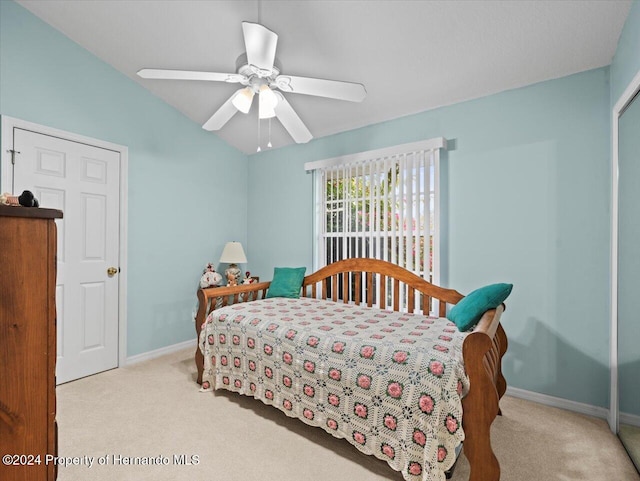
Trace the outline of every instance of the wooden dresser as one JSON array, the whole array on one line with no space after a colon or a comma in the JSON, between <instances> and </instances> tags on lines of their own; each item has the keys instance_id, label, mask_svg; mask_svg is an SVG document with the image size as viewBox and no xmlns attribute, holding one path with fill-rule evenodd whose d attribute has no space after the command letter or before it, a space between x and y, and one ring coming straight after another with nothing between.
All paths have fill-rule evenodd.
<instances>
[{"instance_id":1,"label":"wooden dresser","mask_svg":"<svg viewBox=\"0 0 640 481\"><path fill-rule=\"evenodd\" d=\"M52 481L56 479L57 471L55 464L46 457L57 455L57 438L55 385L56 345L56 254L57 234L54 218L63 218L60 210L0 205L0 456L0 481Z\"/></svg>"}]
</instances>

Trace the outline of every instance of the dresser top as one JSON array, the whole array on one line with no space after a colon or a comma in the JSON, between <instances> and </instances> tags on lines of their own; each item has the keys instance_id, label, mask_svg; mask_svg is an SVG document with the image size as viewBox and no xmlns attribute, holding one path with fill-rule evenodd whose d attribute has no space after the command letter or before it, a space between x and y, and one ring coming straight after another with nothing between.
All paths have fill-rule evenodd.
<instances>
[{"instance_id":1,"label":"dresser top","mask_svg":"<svg viewBox=\"0 0 640 481\"><path fill-rule=\"evenodd\" d=\"M33 207L14 206L0 205L0 217L13 217L36 218L62 218L63 214L61 210L45 208Z\"/></svg>"}]
</instances>

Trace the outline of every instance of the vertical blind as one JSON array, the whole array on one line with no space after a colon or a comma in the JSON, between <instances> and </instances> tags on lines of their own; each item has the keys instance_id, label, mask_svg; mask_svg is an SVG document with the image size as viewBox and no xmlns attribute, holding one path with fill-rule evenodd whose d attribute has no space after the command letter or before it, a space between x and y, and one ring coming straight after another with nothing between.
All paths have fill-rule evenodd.
<instances>
[{"instance_id":1,"label":"vertical blind","mask_svg":"<svg viewBox=\"0 0 640 481\"><path fill-rule=\"evenodd\" d=\"M314 171L316 206L316 268L346 258L362 257L386 260L402 267L433 283L438 283L438 250L439 201L438 197L439 149L447 146L444 138L429 140L305 164L305 169Z\"/></svg>"}]
</instances>

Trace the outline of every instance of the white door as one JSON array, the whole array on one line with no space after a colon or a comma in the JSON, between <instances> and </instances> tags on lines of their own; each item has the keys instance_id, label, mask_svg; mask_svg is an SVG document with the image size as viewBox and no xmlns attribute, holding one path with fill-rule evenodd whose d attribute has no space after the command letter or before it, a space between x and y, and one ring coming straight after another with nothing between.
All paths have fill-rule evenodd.
<instances>
[{"instance_id":1,"label":"white door","mask_svg":"<svg viewBox=\"0 0 640 481\"><path fill-rule=\"evenodd\" d=\"M57 309L57 384L118 367L118 274L108 274L108 268L118 268L119 250L119 223L120 153L110 150L14 127L14 150L20 153L15 154L14 177L14 192L17 196L24 190L32 191L42 207L61 209L65 218L56 221L58 230L57 279L56 301Z\"/></svg>"}]
</instances>

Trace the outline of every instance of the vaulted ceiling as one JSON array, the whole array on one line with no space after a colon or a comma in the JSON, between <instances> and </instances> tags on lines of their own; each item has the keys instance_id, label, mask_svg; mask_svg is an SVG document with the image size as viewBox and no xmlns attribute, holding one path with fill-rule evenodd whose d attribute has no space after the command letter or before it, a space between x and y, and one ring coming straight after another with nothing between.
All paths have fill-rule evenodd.
<instances>
[{"instance_id":1,"label":"vaulted ceiling","mask_svg":"<svg viewBox=\"0 0 640 481\"><path fill-rule=\"evenodd\" d=\"M368 94L363 102L356 103L289 93L284 95L316 138L610 64L632 0L432 1L233 0L229 1L175 0L46 0L17 0L24 7L201 125L238 89L237 83L142 79L135 74L141 68L179 69L235 73L237 57L245 51L241 21L259 22L278 34L277 55L285 74L364 83ZM237 113L221 130L213 133L245 153L254 153L258 145L257 101L248 114ZM271 137L274 149L294 142L276 119L271 121ZM261 121L262 149L267 143L269 121Z\"/></svg>"}]
</instances>

